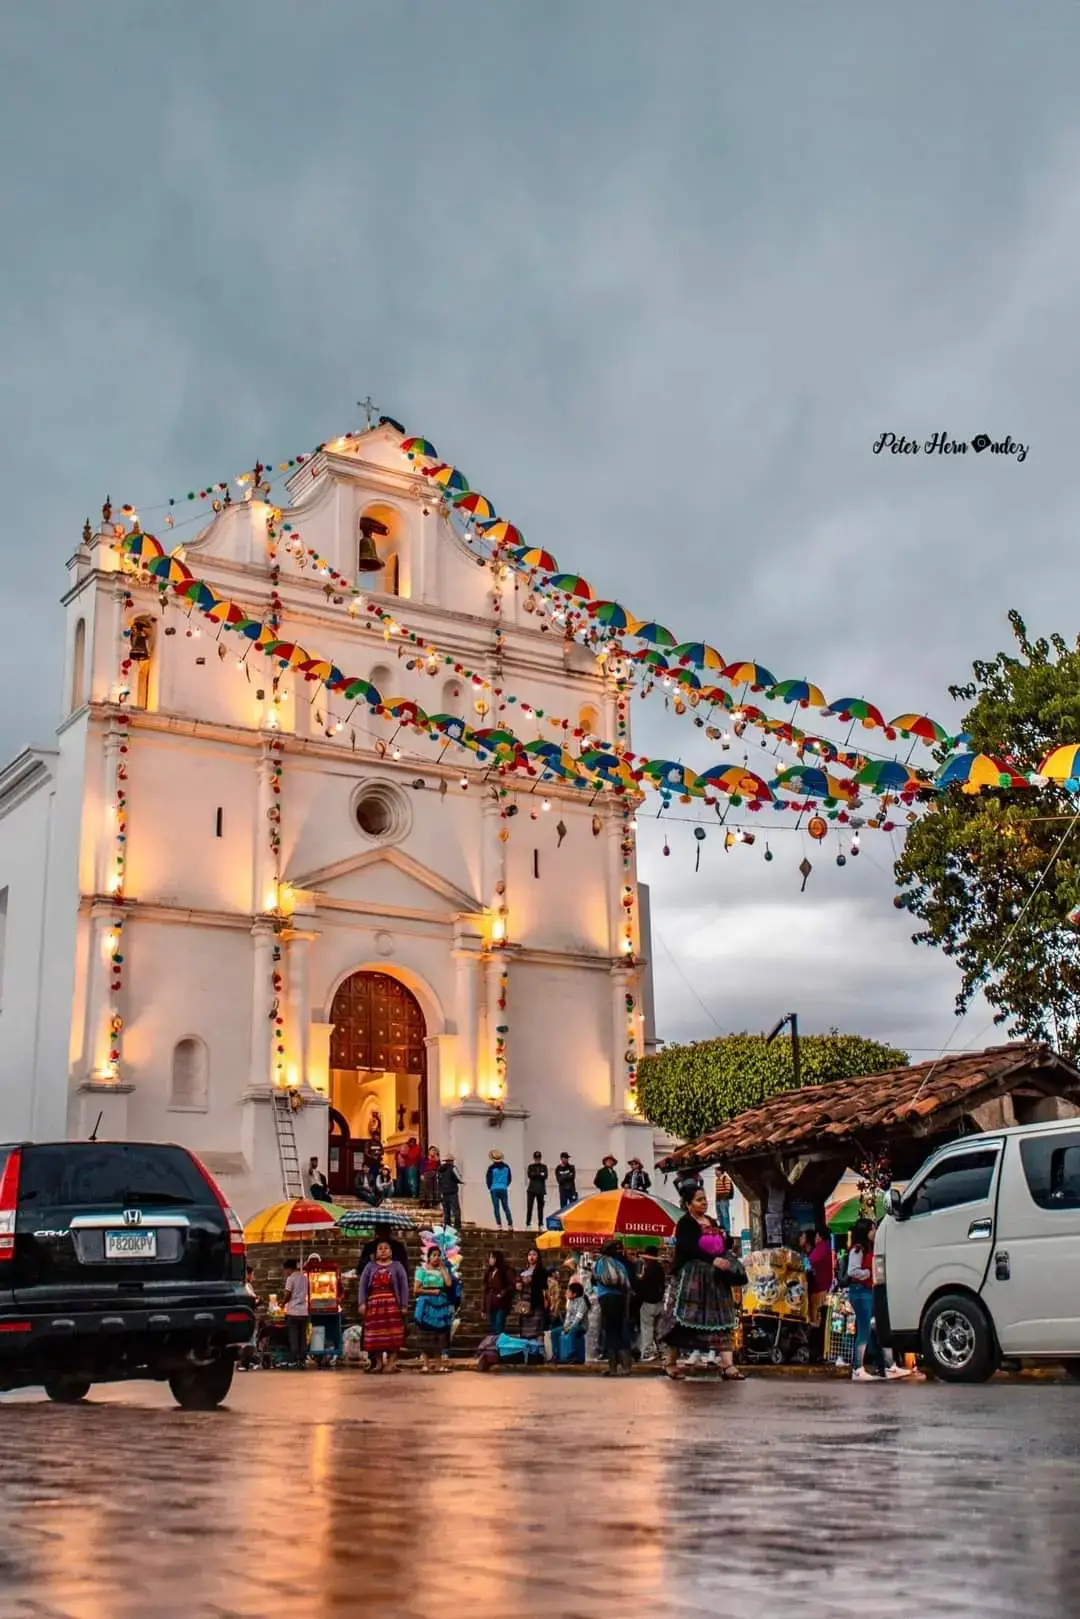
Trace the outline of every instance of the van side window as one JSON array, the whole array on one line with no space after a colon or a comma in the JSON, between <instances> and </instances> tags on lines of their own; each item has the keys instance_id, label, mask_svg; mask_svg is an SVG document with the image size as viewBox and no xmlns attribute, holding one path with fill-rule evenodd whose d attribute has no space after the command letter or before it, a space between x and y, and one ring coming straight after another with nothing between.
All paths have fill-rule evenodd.
<instances>
[{"instance_id":1,"label":"van side window","mask_svg":"<svg viewBox=\"0 0 1080 1619\"><path fill-rule=\"evenodd\" d=\"M1055 1133L1021 1140L1021 1159L1026 1180L1033 1200L1039 1208L1050 1210L1074 1210L1080 1208L1080 1133Z\"/></svg>"},{"instance_id":2,"label":"van side window","mask_svg":"<svg viewBox=\"0 0 1080 1619\"><path fill-rule=\"evenodd\" d=\"M998 1155L997 1149L951 1155L930 1171L917 1188L910 1206L910 1216L917 1216L983 1200L989 1196Z\"/></svg>"}]
</instances>

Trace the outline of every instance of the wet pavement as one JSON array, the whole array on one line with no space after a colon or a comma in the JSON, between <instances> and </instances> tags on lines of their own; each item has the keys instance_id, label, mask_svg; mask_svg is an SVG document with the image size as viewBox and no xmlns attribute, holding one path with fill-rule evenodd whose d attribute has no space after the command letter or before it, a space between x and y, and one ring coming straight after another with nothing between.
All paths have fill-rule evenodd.
<instances>
[{"instance_id":1,"label":"wet pavement","mask_svg":"<svg viewBox=\"0 0 1080 1619\"><path fill-rule=\"evenodd\" d=\"M765 1380L731 1384L514 1375L370 1378L352 1372L239 1375L225 1411L182 1414L156 1385L99 1390L85 1407L58 1408L33 1395L0 1397L0 1615L5 1619L333 1619L360 1613L367 1619L555 1619L721 1615L728 1619L876 1619L1022 1616L1035 1619L1075 1612L1080 1579L1080 1386L1032 1383L970 1388Z\"/></svg>"}]
</instances>

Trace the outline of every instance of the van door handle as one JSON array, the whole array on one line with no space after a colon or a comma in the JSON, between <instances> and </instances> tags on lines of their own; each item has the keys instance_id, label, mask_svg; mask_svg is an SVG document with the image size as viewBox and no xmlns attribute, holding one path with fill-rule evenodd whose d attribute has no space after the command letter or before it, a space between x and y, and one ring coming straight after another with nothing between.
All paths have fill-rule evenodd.
<instances>
[{"instance_id":1,"label":"van door handle","mask_svg":"<svg viewBox=\"0 0 1080 1619\"><path fill-rule=\"evenodd\" d=\"M989 1240L992 1235L992 1221L989 1217L970 1222L968 1233L968 1240Z\"/></svg>"}]
</instances>

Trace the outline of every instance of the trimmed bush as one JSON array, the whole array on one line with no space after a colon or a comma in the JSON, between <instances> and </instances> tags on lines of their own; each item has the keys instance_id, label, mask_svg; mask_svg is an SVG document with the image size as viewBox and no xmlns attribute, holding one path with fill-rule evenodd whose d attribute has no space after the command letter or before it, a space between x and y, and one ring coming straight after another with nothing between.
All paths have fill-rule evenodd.
<instances>
[{"instance_id":1,"label":"trimmed bush","mask_svg":"<svg viewBox=\"0 0 1080 1619\"><path fill-rule=\"evenodd\" d=\"M642 1112L649 1121L681 1139L692 1139L794 1085L791 1040L779 1038L767 1047L764 1035L741 1033L686 1045L672 1045L657 1055L645 1057L639 1065L638 1094ZM863 1037L832 1031L828 1034L800 1036L801 1083L804 1087L842 1078L873 1074L908 1065L908 1054Z\"/></svg>"}]
</instances>

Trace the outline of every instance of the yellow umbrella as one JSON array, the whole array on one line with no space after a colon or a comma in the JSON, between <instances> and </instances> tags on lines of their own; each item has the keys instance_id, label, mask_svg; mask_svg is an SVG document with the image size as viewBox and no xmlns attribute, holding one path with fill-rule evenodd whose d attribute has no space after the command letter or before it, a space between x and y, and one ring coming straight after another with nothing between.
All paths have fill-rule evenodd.
<instances>
[{"instance_id":1,"label":"yellow umbrella","mask_svg":"<svg viewBox=\"0 0 1080 1619\"><path fill-rule=\"evenodd\" d=\"M333 1204L305 1198L280 1202L261 1211L252 1218L245 1227L244 1236L246 1245L255 1246L287 1242L295 1238L299 1239L314 1232L334 1230L345 1211Z\"/></svg>"}]
</instances>

